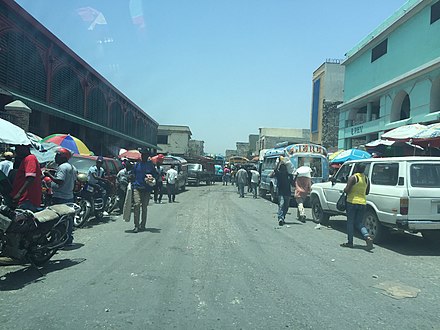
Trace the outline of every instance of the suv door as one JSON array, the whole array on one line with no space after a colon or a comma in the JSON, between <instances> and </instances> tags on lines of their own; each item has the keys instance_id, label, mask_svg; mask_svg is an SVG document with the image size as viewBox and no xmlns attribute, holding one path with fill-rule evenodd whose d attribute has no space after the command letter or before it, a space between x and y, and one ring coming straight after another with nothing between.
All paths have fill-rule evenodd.
<instances>
[{"instance_id":1,"label":"suv door","mask_svg":"<svg viewBox=\"0 0 440 330\"><path fill-rule=\"evenodd\" d=\"M336 204L344 189L348 180L348 179L352 172L355 163L346 163L340 168L332 180L332 184L323 188L323 193L327 201L328 207L330 211L341 212L336 209Z\"/></svg>"}]
</instances>

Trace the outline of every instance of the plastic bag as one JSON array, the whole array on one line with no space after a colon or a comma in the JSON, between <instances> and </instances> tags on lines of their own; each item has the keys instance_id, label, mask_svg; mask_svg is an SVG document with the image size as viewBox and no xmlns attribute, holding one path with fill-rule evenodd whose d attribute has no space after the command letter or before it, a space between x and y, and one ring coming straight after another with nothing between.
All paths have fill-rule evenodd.
<instances>
[{"instance_id":1,"label":"plastic bag","mask_svg":"<svg viewBox=\"0 0 440 330\"><path fill-rule=\"evenodd\" d=\"M125 222L129 222L130 220L131 215L132 199L132 188L131 183L128 183L125 200L123 208L123 219Z\"/></svg>"}]
</instances>

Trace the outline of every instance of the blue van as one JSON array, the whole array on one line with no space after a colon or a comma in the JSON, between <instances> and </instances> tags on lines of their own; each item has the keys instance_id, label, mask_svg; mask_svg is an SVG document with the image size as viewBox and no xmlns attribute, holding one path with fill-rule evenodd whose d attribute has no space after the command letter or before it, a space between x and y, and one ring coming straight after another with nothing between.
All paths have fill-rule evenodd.
<instances>
[{"instance_id":1,"label":"blue van","mask_svg":"<svg viewBox=\"0 0 440 330\"><path fill-rule=\"evenodd\" d=\"M283 147L269 149L264 153L263 160L260 169L260 175L261 179L259 188L260 196L265 197L268 195L273 202L277 202L277 186L276 179L270 177L270 173L275 169L277 159L281 156L289 158L292 164L295 169L301 166L308 166L313 170L312 175L312 183L315 183L328 181L329 177L329 163L327 157L327 152L325 148L319 145L313 144L293 144Z\"/></svg>"}]
</instances>

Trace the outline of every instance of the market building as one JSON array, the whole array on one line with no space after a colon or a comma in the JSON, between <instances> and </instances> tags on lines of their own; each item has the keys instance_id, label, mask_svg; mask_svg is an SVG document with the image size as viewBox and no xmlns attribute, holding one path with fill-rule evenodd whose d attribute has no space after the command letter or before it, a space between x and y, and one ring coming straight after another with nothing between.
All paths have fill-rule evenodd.
<instances>
[{"instance_id":1,"label":"market building","mask_svg":"<svg viewBox=\"0 0 440 330\"><path fill-rule=\"evenodd\" d=\"M55 133L68 133L84 141L95 154L114 155L122 148L130 149L142 146L157 148L156 143L158 123L144 111L115 87L14 1L5 0L0 2L0 117L12 121L18 119L23 123L28 115L28 128L30 132L42 137ZM13 103L20 100L30 111L21 111L20 116L4 110L6 105Z\"/></svg>"},{"instance_id":2,"label":"market building","mask_svg":"<svg viewBox=\"0 0 440 330\"><path fill-rule=\"evenodd\" d=\"M340 106L338 144L339 149L346 149L359 146L380 138L382 133L399 126L416 123L434 123L440 120L440 1L426 0L408 0L404 5L346 54L346 58L342 63L345 67L344 98Z\"/></svg>"}]
</instances>

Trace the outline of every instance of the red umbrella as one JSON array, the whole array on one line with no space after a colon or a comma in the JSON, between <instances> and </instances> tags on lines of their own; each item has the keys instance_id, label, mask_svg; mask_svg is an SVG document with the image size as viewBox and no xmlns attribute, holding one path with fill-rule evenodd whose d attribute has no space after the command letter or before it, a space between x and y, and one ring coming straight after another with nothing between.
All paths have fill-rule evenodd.
<instances>
[{"instance_id":1,"label":"red umbrella","mask_svg":"<svg viewBox=\"0 0 440 330\"><path fill-rule=\"evenodd\" d=\"M124 152L117 157L121 158L119 159L126 158L130 160L136 160L136 161L141 159L141 153L137 150L129 150Z\"/></svg>"}]
</instances>

